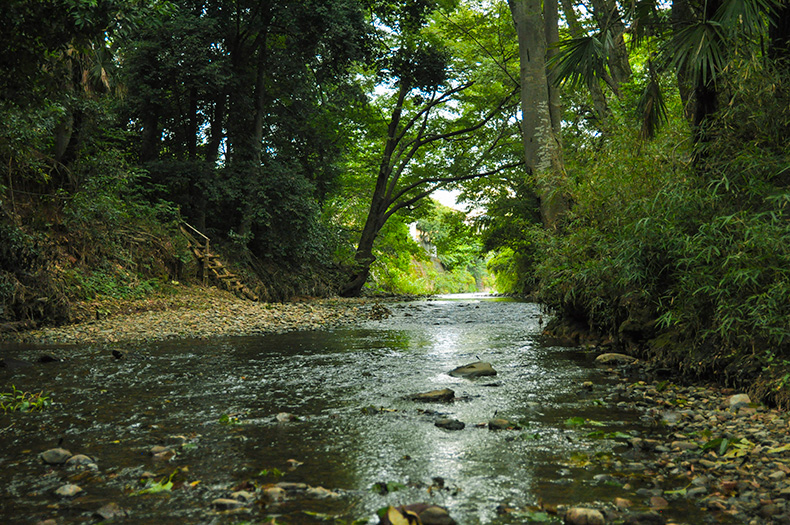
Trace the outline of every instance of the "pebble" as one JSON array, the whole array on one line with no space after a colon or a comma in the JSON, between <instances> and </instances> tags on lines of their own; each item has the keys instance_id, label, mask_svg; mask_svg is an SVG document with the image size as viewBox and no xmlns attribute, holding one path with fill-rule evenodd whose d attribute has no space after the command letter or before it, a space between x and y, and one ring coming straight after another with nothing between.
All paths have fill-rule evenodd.
<instances>
[{"instance_id":1,"label":"pebble","mask_svg":"<svg viewBox=\"0 0 790 525\"><path fill-rule=\"evenodd\" d=\"M319 486L320 487L310 487L305 491L305 495L312 498L321 499L332 498L332 499L340 497L340 494Z\"/></svg>"},{"instance_id":2,"label":"pebble","mask_svg":"<svg viewBox=\"0 0 790 525\"><path fill-rule=\"evenodd\" d=\"M77 485L73 484L67 484L62 486L55 490L55 494L61 497L75 497L78 493L82 492L82 488Z\"/></svg>"},{"instance_id":3,"label":"pebble","mask_svg":"<svg viewBox=\"0 0 790 525\"><path fill-rule=\"evenodd\" d=\"M223 498L218 498L211 501L211 506L219 510L230 510L242 507L245 505L244 502L235 499Z\"/></svg>"},{"instance_id":4,"label":"pebble","mask_svg":"<svg viewBox=\"0 0 790 525\"><path fill-rule=\"evenodd\" d=\"M271 487L268 487L263 490L264 497L269 501L273 502L282 501L286 500L286 491L280 487L275 486Z\"/></svg>"},{"instance_id":5,"label":"pebble","mask_svg":"<svg viewBox=\"0 0 790 525\"><path fill-rule=\"evenodd\" d=\"M111 520L115 518L119 518L126 517L129 513L124 509L122 509L116 502L112 502L103 506L94 513L95 517L104 520Z\"/></svg>"}]
</instances>

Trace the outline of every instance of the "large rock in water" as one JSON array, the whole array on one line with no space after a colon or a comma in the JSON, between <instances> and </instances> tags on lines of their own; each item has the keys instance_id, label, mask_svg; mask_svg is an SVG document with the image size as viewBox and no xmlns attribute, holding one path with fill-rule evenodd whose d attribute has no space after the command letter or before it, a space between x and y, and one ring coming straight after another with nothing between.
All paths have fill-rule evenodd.
<instances>
[{"instance_id":1,"label":"large rock in water","mask_svg":"<svg viewBox=\"0 0 790 525\"><path fill-rule=\"evenodd\" d=\"M628 365L636 363L639 361L637 358L623 354L617 353L603 353L605 354L598 355L595 360L596 363L604 365Z\"/></svg>"},{"instance_id":2,"label":"large rock in water","mask_svg":"<svg viewBox=\"0 0 790 525\"><path fill-rule=\"evenodd\" d=\"M576 507L569 509L566 513L564 520L565 525L605 525L605 520L603 515L600 511L593 509Z\"/></svg>"},{"instance_id":3,"label":"large rock in water","mask_svg":"<svg viewBox=\"0 0 790 525\"><path fill-rule=\"evenodd\" d=\"M475 378L485 376L493 376L497 374L490 363L479 361L456 368L449 373L450 376L455 377Z\"/></svg>"},{"instance_id":4,"label":"large rock in water","mask_svg":"<svg viewBox=\"0 0 790 525\"><path fill-rule=\"evenodd\" d=\"M61 464L65 463L68 459L72 457L71 452L65 449L61 448L54 448L41 453L40 456L41 459L44 463L52 465Z\"/></svg>"},{"instance_id":5,"label":"large rock in water","mask_svg":"<svg viewBox=\"0 0 790 525\"><path fill-rule=\"evenodd\" d=\"M428 392L412 395L410 400L425 402L448 402L454 400L455 394L453 390L445 388L440 390L435 390Z\"/></svg>"},{"instance_id":6,"label":"large rock in water","mask_svg":"<svg viewBox=\"0 0 790 525\"><path fill-rule=\"evenodd\" d=\"M449 515L446 509L435 505L420 503L396 507L389 507L385 513L380 518L379 525L396 525L404 523L420 523L423 525L456 525L456 522ZM414 518L419 518L419 522Z\"/></svg>"}]
</instances>

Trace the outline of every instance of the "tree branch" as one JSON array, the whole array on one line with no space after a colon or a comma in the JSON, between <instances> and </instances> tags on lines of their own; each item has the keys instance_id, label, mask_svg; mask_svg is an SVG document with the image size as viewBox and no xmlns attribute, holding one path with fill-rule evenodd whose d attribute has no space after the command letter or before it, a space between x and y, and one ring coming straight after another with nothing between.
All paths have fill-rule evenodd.
<instances>
[{"instance_id":1,"label":"tree branch","mask_svg":"<svg viewBox=\"0 0 790 525\"><path fill-rule=\"evenodd\" d=\"M422 185L434 183L438 185L425 190L415 196L403 201L388 209L384 216L385 222L396 212L415 203L450 183L465 181L488 176L523 165L525 161L520 161L507 164L488 171L460 176L444 177L440 177L421 179L401 191L393 200L390 205L395 202L407 192Z\"/></svg>"}]
</instances>

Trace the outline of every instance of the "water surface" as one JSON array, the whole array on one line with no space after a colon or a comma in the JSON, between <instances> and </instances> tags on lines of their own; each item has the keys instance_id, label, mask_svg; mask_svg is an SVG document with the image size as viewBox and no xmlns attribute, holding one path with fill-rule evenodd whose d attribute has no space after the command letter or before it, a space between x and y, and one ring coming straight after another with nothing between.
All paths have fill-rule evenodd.
<instances>
[{"instance_id":1,"label":"water surface","mask_svg":"<svg viewBox=\"0 0 790 525\"><path fill-rule=\"evenodd\" d=\"M526 509L535 505L610 501L616 495L635 497L617 484L595 479L624 447L618 441L588 437L592 431L641 433L646 429L638 413L608 397L612 380L592 365L594 354L578 349L544 346L537 341L544 316L536 304L469 294L387 306L394 315L381 321L364 321L356 328L227 339L95 346L5 348L3 354L32 361L45 352L65 359L0 373L0 384L50 393L56 403L43 413L0 415L0 521L26 523L54 517L65 523L92 522L91 514L110 500L129 511L128 523L262 523L274 515L278 523L376 521L375 512L382 507L424 501L444 505L460 524L525 523L525 514L500 514L498 508ZM339 492L340 498L322 500L295 498L279 504L258 503L236 515L213 512L209 502L248 482L261 486L282 481L301 482ZM79 472L41 464L36 454L58 445L96 458L99 472ZM491 362L499 375L472 381L448 376L452 368L478 360ZM136 496L143 472L152 472L159 481L174 473L175 490ZM409 400L409 395L441 388L453 388L458 399L451 404L420 404ZM156 461L148 452L152 446L183 442L187 443L171 461ZM51 492L69 480L82 486L85 495L62 501ZM483 425L496 415L521 424L522 430L490 431ZM442 415L467 423L463 431L442 430L433 424ZM581 416L601 426L569 426L567 420ZM274 416L286 411L299 419L280 423ZM370 489L378 484L394 489L386 494ZM595 383L592 393L580 388L586 380ZM123 359L114 358L112 349L123 351ZM289 471L290 459L302 464Z\"/></svg>"}]
</instances>

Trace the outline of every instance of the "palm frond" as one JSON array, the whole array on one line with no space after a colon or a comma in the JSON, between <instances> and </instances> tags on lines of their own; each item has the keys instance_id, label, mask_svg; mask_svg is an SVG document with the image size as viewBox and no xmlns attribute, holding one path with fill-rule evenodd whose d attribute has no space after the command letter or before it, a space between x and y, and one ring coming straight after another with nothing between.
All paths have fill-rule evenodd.
<instances>
[{"instance_id":1,"label":"palm frond","mask_svg":"<svg viewBox=\"0 0 790 525\"><path fill-rule=\"evenodd\" d=\"M596 79L600 79L606 67L607 56L605 46L599 35L592 35L561 40L557 45L557 53L547 64L554 74L554 80L557 85L567 85L574 87L588 84Z\"/></svg>"},{"instance_id":2,"label":"palm frond","mask_svg":"<svg viewBox=\"0 0 790 525\"><path fill-rule=\"evenodd\" d=\"M631 24L629 34L631 35L630 44L633 50L637 48L649 37L661 31L662 22L661 18L662 16L656 5L656 0L632 0L625 9L625 19L630 20Z\"/></svg>"},{"instance_id":3,"label":"palm frond","mask_svg":"<svg viewBox=\"0 0 790 525\"><path fill-rule=\"evenodd\" d=\"M648 81L637 105L637 110L641 118L642 125L640 133L641 137L645 140L652 139L661 127L668 119L668 113L666 104L659 84L658 77L654 71L651 63L648 63Z\"/></svg>"},{"instance_id":4,"label":"palm frond","mask_svg":"<svg viewBox=\"0 0 790 525\"><path fill-rule=\"evenodd\" d=\"M664 55L669 57L668 61L671 67L691 73L696 84L701 77L702 83L706 85L716 81L717 73L723 69L727 59L724 43L726 39L725 30L721 23L710 20L695 23L684 28L677 32L664 48Z\"/></svg>"},{"instance_id":5,"label":"palm frond","mask_svg":"<svg viewBox=\"0 0 790 525\"><path fill-rule=\"evenodd\" d=\"M714 15L713 19L725 27L741 31L747 36L759 35L764 30L765 20L763 13L769 14L782 3L777 0L725 0Z\"/></svg>"}]
</instances>

